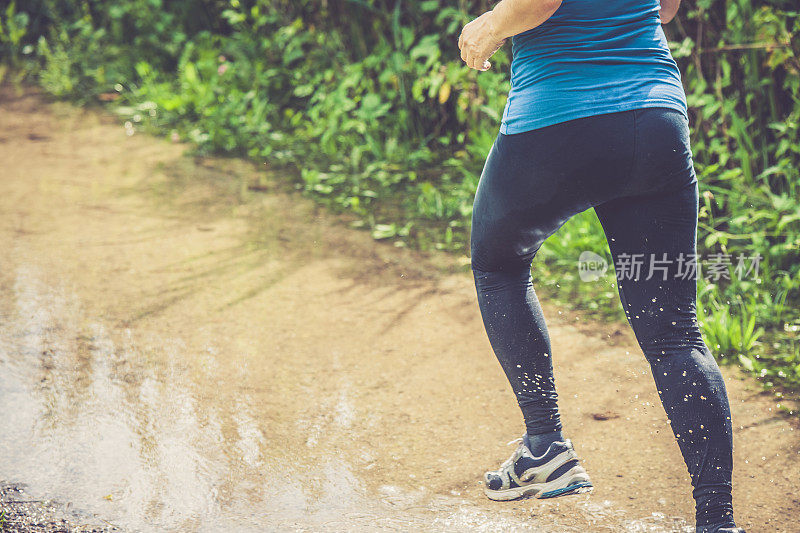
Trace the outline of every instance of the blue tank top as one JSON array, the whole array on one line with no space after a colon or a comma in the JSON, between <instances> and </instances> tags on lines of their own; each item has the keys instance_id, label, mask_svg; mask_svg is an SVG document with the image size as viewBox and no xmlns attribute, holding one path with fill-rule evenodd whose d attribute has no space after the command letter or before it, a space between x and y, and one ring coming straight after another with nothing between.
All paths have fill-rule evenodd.
<instances>
[{"instance_id":1,"label":"blue tank top","mask_svg":"<svg viewBox=\"0 0 800 533\"><path fill-rule=\"evenodd\" d=\"M554 15L541 25L512 37L511 86L500 126L500 133L514 134L582 117L646 107L666 107L678 110L688 117L686 100L679 70L670 52L659 18L659 0L564 0Z\"/></svg>"}]
</instances>

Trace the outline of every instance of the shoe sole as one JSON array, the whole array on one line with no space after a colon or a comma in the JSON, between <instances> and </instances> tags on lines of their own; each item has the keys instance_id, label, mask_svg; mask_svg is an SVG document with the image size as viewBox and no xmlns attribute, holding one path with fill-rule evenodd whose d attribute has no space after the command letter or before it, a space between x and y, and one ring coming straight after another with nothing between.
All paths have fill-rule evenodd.
<instances>
[{"instance_id":1,"label":"shoe sole","mask_svg":"<svg viewBox=\"0 0 800 533\"><path fill-rule=\"evenodd\" d=\"M484 485L484 493L489 499L497 501L507 501L530 496L540 499L591 492L593 486L583 467L577 466L559 478L545 483L537 483L501 490L492 490Z\"/></svg>"}]
</instances>

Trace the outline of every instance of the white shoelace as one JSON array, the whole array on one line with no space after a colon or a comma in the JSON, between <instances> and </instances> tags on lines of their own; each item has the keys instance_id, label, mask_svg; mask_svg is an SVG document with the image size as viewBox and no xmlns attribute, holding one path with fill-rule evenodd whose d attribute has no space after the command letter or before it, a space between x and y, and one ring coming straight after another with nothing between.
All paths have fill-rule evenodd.
<instances>
[{"instance_id":1,"label":"white shoelace","mask_svg":"<svg viewBox=\"0 0 800 533\"><path fill-rule=\"evenodd\" d=\"M514 444L518 445L517 449L514 452L509 459L502 463L500 468L497 472L501 472L512 465L521 457L521 453L523 446L523 438L519 437L507 443L507 446Z\"/></svg>"}]
</instances>

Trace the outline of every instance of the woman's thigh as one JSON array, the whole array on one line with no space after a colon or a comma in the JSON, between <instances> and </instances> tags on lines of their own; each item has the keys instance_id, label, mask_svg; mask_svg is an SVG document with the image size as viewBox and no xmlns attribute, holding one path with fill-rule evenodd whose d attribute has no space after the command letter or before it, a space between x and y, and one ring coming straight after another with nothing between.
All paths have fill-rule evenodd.
<instances>
[{"instance_id":1,"label":"woman's thigh","mask_svg":"<svg viewBox=\"0 0 800 533\"><path fill-rule=\"evenodd\" d=\"M578 119L514 135L498 134L485 162L473 205L471 240L472 265L476 270L491 271L518 268L528 265L543 242L572 216L599 203L615 197L622 193L632 168L634 148L634 110Z\"/></svg>"},{"instance_id":2,"label":"woman's thigh","mask_svg":"<svg viewBox=\"0 0 800 533\"><path fill-rule=\"evenodd\" d=\"M624 310L640 342L644 344L679 338L688 341L686 331L697 330L696 313L696 289L699 266L696 255L696 239L698 204L698 189L696 180L687 183L678 189L668 192L620 198L596 206L595 210L603 226L611 251Z\"/></svg>"},{"instance_id":3,"label":"woman's thigh","mask_svg":"<svg viewBox=\"0 0 800 533\"><path fill-rule=\"evenodd\" d=\"M685 188L696 182L690 146L688 120L679 112L671 109L654 107L581 118L513 135L498 134L485 163L474 201L472 218L471 251L473 268L485 271L522 268L529 264L542 243L572 216L586 209L616 200L635 202L637 197L667 193ZM696 217L696 213L681 213L681 216Z\"/></svg>"}]
</instances>

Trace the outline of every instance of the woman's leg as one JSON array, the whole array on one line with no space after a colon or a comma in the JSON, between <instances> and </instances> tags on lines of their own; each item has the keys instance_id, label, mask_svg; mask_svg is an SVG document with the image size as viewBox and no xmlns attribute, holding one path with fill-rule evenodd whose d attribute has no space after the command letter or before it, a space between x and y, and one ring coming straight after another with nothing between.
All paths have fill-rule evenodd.
<instances>
[{"instance_id":1,"label":"woman's leg","mask_svg":"<svg viewBox=\"0 0 800 533\"><path fill-rule=\"evenodd\" d=\"M553 374L550 340L542 310L533 287L529 262L494 272L473 268L481 313L489 340L514 391L525 421L529 447L534 455L541 455L551 442L562 440L560 419L557 406L557 396Z\"/></svg>"},{"instance_id":2,"label":"woman's leg","mask_svg":"<svg viewBox=\"0 0 800 533\"><path fill-rule=\"evenodd\" d=\"M616 199L594 207L605 231L615 264L621 300L628 319L651 367L660 398L691 476L698 525L720 524L733 525L731 494L732 456L732 432L729 405L722 374L701 336L696 317L696 275L690 269L695 256L698 203L697 182L692 172L685 175L686 184L670 192Z\"/></svg>"},{"instance_id":3,"label":"woman's leg","mask_svg":"<svg viewBox=\"0 0 800 533\"><path fill-rule=\"evenodd\" d=\"M471 240L472 266L482 318L492 347L514 391L523 415L532 452L539 456L553 440L562 440L552 362L552 352L544 317L531 281L531 261L544 240L558 229L569 217L594 205L597 199L617 194L619 178L630 170L633 140L633 112L623 112L576 120L519 134L509 135L499 134L486 160L476 195L473 211Z\"/></svg>"},{"instance_id":4,"label":"woman's leg","mask_svg":"<svg viewBox=\"0 0 800 533\"><path fill-rule=\"evenodd\" d=\"M647 108L574 120L520 134L497 136L484 167L474 203L471 240L472 265L482 316L492 347L516 394L529 434L550 436L560 430L549 340L543 316L530 281L530 263L544 240L573 215L593 205L604 227L620 278L620 295L634 331L652 368L658 390L688 468L694 488L698 525L733 524L731 501L732 436L729 406L722 376L700 334L696 319L696 278L686 271L695 252L698 207L697 184L691 157L688 122L677 110Z\"/></svg>"},{"instance_id":5,"label":"woman's leg","mask_svg":"<svg viewBox=\"0 0 800 533\"><path fill-rule=\"evenodd\" d=\"M472 237L472 266L481 314L490 343L514 391L524 419L532 453L539 456L553 441L562 439L551 357L552 352L543 313L532 285L531 262L539 246L523 250L513 241L519 230L511 217L507 215L500 205L508 205L498 198L499 190L489 193L488 189L501 189L500 185L493 185L501 173L508 178L508 160L502 161L498 151L504 146L502 137L498 137L487 159L473 210ZM485 204L492 204L493 213L487 213ZM524 176L517 176L517 181L524 181ZM540 237L534 241L544 240Z\"/></svg>"}]
</instances>

